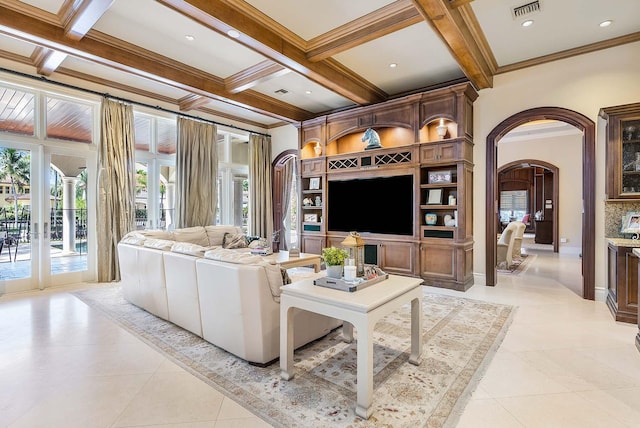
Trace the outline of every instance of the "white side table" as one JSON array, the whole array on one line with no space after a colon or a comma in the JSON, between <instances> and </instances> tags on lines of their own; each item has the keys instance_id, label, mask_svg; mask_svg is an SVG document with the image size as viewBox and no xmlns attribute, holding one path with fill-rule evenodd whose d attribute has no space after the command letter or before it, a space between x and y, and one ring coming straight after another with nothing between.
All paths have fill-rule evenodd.
<instances>
[{"instance_id":1,"label":"white side table","mask_svg":"<svg viewBox=\"0 0 640 428\"><path fill-rule=\"evenodd\" d=\"M313 279L296 282L282 287L280 307L280 355L281 377L285 380L291 380L295 375L293 360L293 307L344 320L343 335L345 341L352 342L354 326L358 334L357 347L357 401L355 413L366 420L372 414L373 388L373 332L375 324L383 317L405 304L411 302L411 352L409 360L412 364L419 365L422 351L421 333L422 329L422 313L421 309L422 293L422 279L391 275L388 279L358 291L351 293L313 285Z\"/></svg>"}]
</instances>

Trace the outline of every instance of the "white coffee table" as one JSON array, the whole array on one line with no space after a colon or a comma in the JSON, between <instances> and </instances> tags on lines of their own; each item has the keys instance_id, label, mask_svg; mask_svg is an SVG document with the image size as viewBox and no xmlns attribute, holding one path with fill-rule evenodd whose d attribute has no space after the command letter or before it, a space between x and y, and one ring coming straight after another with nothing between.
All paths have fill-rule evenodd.
<instances>
[{"instance_id":1,"label":"white coffee table","mask_svg":"<svg viewBox=\"0 0 640 428\"><path fill-rule=\"evenodd\" d=\"M375 324L383 317L405 304L411 302L411 352L409 360L412 364L419 365L422 351L421 331L422 327L422 313L421 309L422 291L422 279L392 275L388 279L358 291L350 293L314 285L312 279L296 282L282 287L280 307L280 355L281 377L285 380L291 380L295 375L293 360L293 308L298 308L312 312L344 320L343 333L345 342L352 342L354 326L358 334L357 345L357 401L355 413L366 420L372 414L373 388L373 332Z\"/></svg>"},{"instance_id":2,"label":"white coffee table","mask_svg":"<svg viewBox=\"0 0 640 428\"><path fill-rule=\"evenodd\" d=\"M304 253L300 253L299 256L294 257L290 257L288 251L281 250L277 253L273 253L265 258L274 260L286 269L295 267L314 266L315 272L319 272L321 267L321 256L317 254Z\"/></svg>"}]
</instances>

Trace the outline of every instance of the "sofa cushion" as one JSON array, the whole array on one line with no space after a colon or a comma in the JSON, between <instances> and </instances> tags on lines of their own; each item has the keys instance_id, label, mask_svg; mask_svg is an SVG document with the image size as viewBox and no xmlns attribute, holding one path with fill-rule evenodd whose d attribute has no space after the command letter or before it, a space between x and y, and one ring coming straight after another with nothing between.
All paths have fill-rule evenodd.
<instances>
[{"instance_id":1,"label":"sofa cushion","mask_svg":"<svg viewBox=\"0 0 640 428\"><path fill-rule=\"evenodd\" d=\"M223 246L224 237L225 233L242 233L242 229L239 227L231 225L213 225L211 226L205 226L205 230L207 234L210 246Z\"/></svg>"},{"instance_id":2,"label":"sofa cushion","mask_svg":"<svg viewBox=\"0 0 640 428\"><path fill-rule=\"evenodd\" d=\"M119 241L125 244L136 245L142 246L145 242L146 238L143 234L137 231L133 231L128 233Z\"/></svg>"},{"instance_id":3,"label":"sofa cushion","mask_svg":"<svg viewBox=\"0 0 640 428\"><path fill-rule=\"evenodd\" d=\"M146 247L166 251L170 251L175 241L165 240L166 239L147 238L144 242L144 247Z\"/></svg>"},{"instance_id":4,"label":"sofa cushion","mask_svg":"<svg viewBox=\"0 0 640 428\"><path fill-rule=\"evenodd\" d=\"M201 226L192 227L176 229L173 232L173 239L177 242L186 242L203 246L209 246L209 240L205 228Z\"/></svg>"},{"instance_id":5,"label":"sofa cushion","mask_svg":"<svg viewBox=\"0 0 640 428\"><path fill-rule=\"evenodd\" d=\"M249 252L240 251L221 248L223 247L219 247L205 252L204 257L209 259L231 263L242 264L257 264L262 262L262 258L257 255L253 255Z\"/></svg>"},{"instance_id":6,"label":"sofa cushion","mask_svg":"<svg viewBox=\"0 0 640 428\"><path fill-rule=\"evenodd\" d=\"M145 230L139 231L137 232L141 234L147 238L151 238L167 240L173 240L173 234L172 232L167 230L156 229L154 230Z\"/></svg>"},{"instance_id":7,"label":"sofa cushion","mask_svg":"<svg viewBox=\"0 0 640 428\"><path fill-rule=\"evenodd\" d=\"M230 249L247 248L248 246L245 234L239 233L230 233L226 232L224 236L223 241L223 248Z\"/></svg>"},{"instance_id":8,"label":"sofa cushion","mask_svg":"<svg viewBox=\"0 0 640 428\"><path fill-rule=\"evenodd\" d=\"M212 247L207 247L196 244L193 244L189 242L175 242L171 248L171 252L179 253L199 257L204 257L204 253Z\"/></svg>"}]
</instances>

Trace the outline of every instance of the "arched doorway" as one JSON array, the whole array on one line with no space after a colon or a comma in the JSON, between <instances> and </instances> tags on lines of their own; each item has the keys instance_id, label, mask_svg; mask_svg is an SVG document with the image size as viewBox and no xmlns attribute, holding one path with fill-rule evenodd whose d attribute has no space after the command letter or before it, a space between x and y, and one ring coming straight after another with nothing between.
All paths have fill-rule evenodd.
<instances>
[{"instance_id":1,"label":"arched doorway","mask_svg":"<svg viewBox=\"0 0 640 428\"><path fill-rule=\"evenodd\" d=\"M552 230L553 250L556 254L559 250L559 234L558 230L559 222L559 167L544 161L532 159L523 159L507 163L497 170L497 175L499 178L501 174L514 170L522 168L541 168L549 171L552 177L552 218ZM531 216L531 223L535 224L535 220L533 220L533 216ZM531 211L535 211L537 207L530 210Z\"/></svg>"},{"instance_id":2,"label":"arched doorway","mask_svg":"<svg viewBox=\"0 0 640 428\"><path fill-rule=\"evenodd\" d=\"M498 195L497 188L497 143L510 131L516 127L532 121L541 120L557 120L573 126L582 132L583 138L582 151L583 167L582 171L583 177L582 196L584 209L582 215L582 294L584 299L595 300L595 124L589 118L575 111L557 107L540 107L523 111L506 119L494 128L487 137L486 148L486 200L487 214L485 223L486 227L486 286L495 286L497 277L496 264L496 213Z\"/></svg>"}]
</instances>

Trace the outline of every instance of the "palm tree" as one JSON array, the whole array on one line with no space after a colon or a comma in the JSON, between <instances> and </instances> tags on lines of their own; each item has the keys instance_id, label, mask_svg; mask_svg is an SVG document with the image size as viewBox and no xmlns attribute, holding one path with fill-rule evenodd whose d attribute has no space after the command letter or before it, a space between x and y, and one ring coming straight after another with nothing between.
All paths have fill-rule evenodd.
<instances>
[{"instance_id":1,"label":"palm tree","mask_svg":"<svg viewBox=\"0 0 640 428\"><path fill-rule=\"evenodd\" d=\"M0 148L0 178L10 179L11 193L14 199L14 212L15 228L18 229L18 190L22 190L25 185L29 184L30 180L30 155L26 152L8 148Z\"/></svg>"}]
</instances>

